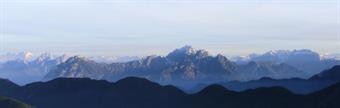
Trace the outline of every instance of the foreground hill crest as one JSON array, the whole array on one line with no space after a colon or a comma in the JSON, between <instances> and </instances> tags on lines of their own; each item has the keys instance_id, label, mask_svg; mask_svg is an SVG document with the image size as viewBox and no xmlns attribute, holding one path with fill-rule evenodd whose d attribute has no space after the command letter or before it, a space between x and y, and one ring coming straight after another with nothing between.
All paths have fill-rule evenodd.
<instances>
[{"instance_id":1,"label":"foreground hill crest","mask_svg":"<svg viewBox=\"0 0 340 108\"><path fill-rule=\"evenodd\" d=\"M163 108L208 108L212 107L217 108L233 107L238 108L261 108L269 106L277 108L301 108L305 107L310 108L338 108L340 105L338 102L340 99L340 84L335 84L321 91L306 95L296 95L283 88L278 87L266 88L262 88L240 92L231 91L219 85L213 85L209 86L197 93L191 94L187 94L177 88L170 86L163 86L141 78L130 77L117 81L116 83L112 83L102 80L92 80L88 78L60 78L46 82L33 83L13 89L5 87L1 89L10 89L8 93L0 92L0 95L13 97L24 101L39 108L92 108L96 107L107 108L115 107L124 108L148 108L152 107Z\"/></svg>"}]
</instances>

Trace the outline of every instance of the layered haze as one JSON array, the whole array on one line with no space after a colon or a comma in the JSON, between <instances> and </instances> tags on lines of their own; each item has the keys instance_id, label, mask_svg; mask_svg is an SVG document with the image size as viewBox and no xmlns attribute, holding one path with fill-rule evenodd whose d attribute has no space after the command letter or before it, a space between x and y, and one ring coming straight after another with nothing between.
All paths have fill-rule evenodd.
<instances>
[{"instance_id":1,"label":"layered haze","mask_svg":"<svg viewBox=\"0 0 340 108\"><path fill-rule=\"evenodd\" d=\"M256 108L340 108L340 0L0 0L0 108L7 108L74 108L151 108Z\"/></svg>"}]
</instances>

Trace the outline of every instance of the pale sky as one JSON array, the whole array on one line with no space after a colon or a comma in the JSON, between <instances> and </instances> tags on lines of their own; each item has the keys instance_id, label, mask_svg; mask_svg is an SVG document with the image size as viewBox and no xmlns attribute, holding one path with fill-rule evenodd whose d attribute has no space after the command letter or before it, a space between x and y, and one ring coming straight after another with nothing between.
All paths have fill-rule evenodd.
<instances>
[{"instance_id":1,"label":"pale sky","mask_svg":"<svg viewBox=\"0 0 340 108\"><path fill-rule=\"evenodd\" d=\"M270 50L283 49L311 49L320 53L340 53L340 0L0 0L0 43L0 52L15 52L28 51L40 53L41 52L64 53L87 55L137 56L154 54L159 55L164 55L176 48L186 45L191 45L199 49L205 49L214 54L219 53L231 55L243 55L251 53L262 53Z\"/></svg>"}]
</instances>

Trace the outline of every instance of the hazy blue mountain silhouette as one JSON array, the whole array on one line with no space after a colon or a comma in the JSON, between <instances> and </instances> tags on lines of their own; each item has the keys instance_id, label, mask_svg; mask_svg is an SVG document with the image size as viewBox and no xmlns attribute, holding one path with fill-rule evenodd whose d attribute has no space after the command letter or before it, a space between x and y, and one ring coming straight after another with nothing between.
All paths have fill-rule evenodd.
<instances>
[{"instance_id":1,"label":"hazy blue mountain silhouette","mask_svg":"<svg viewBox=\"0 0 340 108\"><path fill-rule=\"evenodd\" d=\"M269 87L278 86L286 88L295 93L304 94L314 92L324 88L335 83L340 82L340 65L337 65L330 69L323 71L319 74L315 75L309 79L301 79L297 78L285 79L280 80L269 78L263 78L259 80L257 80L246 82L238 82L236 81L232 82L220 83L223 85L227 88L232 89L230 90L240 91L262 87ZM203 86L201 84L200 88L205 87ZM195 88L195 89L199 89L199 88Z\"/></svg>"},{"instance_id":2,"label":"hazy blue mountain silhouette","mask_svg":"<svg viewBox=\"0 0 340 108\"><path fill-rule=\"evenodd\" d=\"M9 80L5 79L1 79L0 77L0 89L1 93L5 94L15 90L19 88L20 86L14 83Z\"/></svg>"},{"instance_id":3,"label":"hazy blue mountain silhouette","mask_svg":"<svg viewBox=\"0 0 340 108\"><path fill-rule=\"evenodd\" d=\"M61 77L72 78L89 78L101 80L102 79L110 81L116 81L126 77L139 77L144 78L163 84L170 84L182 87L190 87L201 83L212 84L218 82L237 80L243 81L256 80L265 77L269 77L277 79L305 76L305 73L289 65L285 64L261 63L254 62L244 65L239 65L227 59L225 56L221 55L211 56L206 50L196 50L189 46L185 46L185 47L174 50L164 57L160 56L149 56L142 59L124 63L111 63L113 64L98 63L78 56L72 57L65 62L57 66L57 68L46 75L45 80L49 80Z\"/></svg>"},{"instance_id":4,"label":"hazy blue mountain silhouette","mask_svg":"<svg viewBox=\"0 0 340 108\"><path fill-rule=\"evenodd\" d=\"M275 63L282 63L290 65L306 73L305 79L319 73L320 72L324 70L332 67L336 65L340 65L340 61L335 59L329 58L324 58L319 54L318 53L308 49L302 49L300 50L274 50L267 52L263 54L252 54L246 57L246 58L235 60L236 63L242 64L253 61L257 62L261 62L268 63L268 62Z\"/></svg>"},{"instance_id":5,"label":"hazy blue mountain silhouette","mask_svg":"<svg viewBox=\"0 0 340 108\"><path fill-rule=\"evenodd\" d=\"M280 87L261 88L239 92L230 91L219 85L211 85L199 92L194 94L186 94L175 87L171 86L162 86L156 83L140 78L130 77L117 81L116 83L112 83L102 80L92 80L87 78L73 79L61 78L46 82L39 82L26 85L15 89L9 92L0 91L0 95L12 97L22 100L39 108L92 108L96 107L105 108L148 108L152 107L161 108L224 108L232 108L268 108L266 107L275 108L336 108L340 107L338 103L339 101L340 84L339 83L318 92L307 95L296 95L285 89Z\"/></svg>"},{"instance_id":6,"label":"hazy blue mountain silhouette","mask_svg":"<svg viewBox=\"0 0 340 108\"><path fill-rule=\"evenodd\" d=\"M336 65L338 66L334 66L333 68L323 71L320 73L316 75L315 75L309 79L314 80L327 80L336 81L340 81L340 65Z\"/></svg>"}]
</instances>

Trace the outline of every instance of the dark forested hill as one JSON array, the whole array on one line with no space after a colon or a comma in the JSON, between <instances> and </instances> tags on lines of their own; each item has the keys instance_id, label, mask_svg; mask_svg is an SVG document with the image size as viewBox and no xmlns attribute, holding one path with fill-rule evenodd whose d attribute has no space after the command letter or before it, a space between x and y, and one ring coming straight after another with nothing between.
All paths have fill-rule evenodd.
<instances>
[{"instance_id":1,"label":"dark forested hill","mask_svg":"<svg viewBox=\"0 0 340 108\"><path fill-rule=\"evenodd\" d=\"M315 75L309 79L301 79L297 78L285 79L281 79L263 78L259 80L250 81L246 82L240 82L234 81L236 82L231 82L221 83L224 87L237 91L243 91L249 89L253 89L261 87L273 87L278 86L286 88L295 93L304 94L306 94L314 92L329 86L336 83L340 82L340 65L336 65L330 69L328 69L316 75ZM202 87L204 88L205 86L200 86L201 89ZM195 89L199 89L199 88L195 88Z\"/></svg>"},{"instance_id":2,"label":"dark forested hill","mask_svg":"<svg viewBox=\"0 0 340 108\"><path fill-rule=\"evenodd\" d=\"M9 98L3 97L0 96L0 108L34 108L32 107L31 106L17 100Z\"/></svg>"},{"instance_id":3,"label":"dark forested hill","mask_svg":"<svg viewBox=\"0 0 340 108\"><path fill-rule=\"evenodd\" d=\"M46 82L41 82L29 84L25 86L14 88L14 90L8 91L0 91L0 95L17 98L37 107L38 108L113 108L111 107L120 108L250 108L248 107L255 108L339 108L340 106L336 103L339 102L340 84L336 84L323 90L307 95L296 95L285 89L280 87L261 88L239 92L230 91L219 85L212 85L195 94L187 94L172 86L162 86L156 83L151 82L145 79L130 77L131 78L126 78L113 83L101 80L93 80L85 78L71 79L61 78Z\"/></svg>"}]
</instances>

